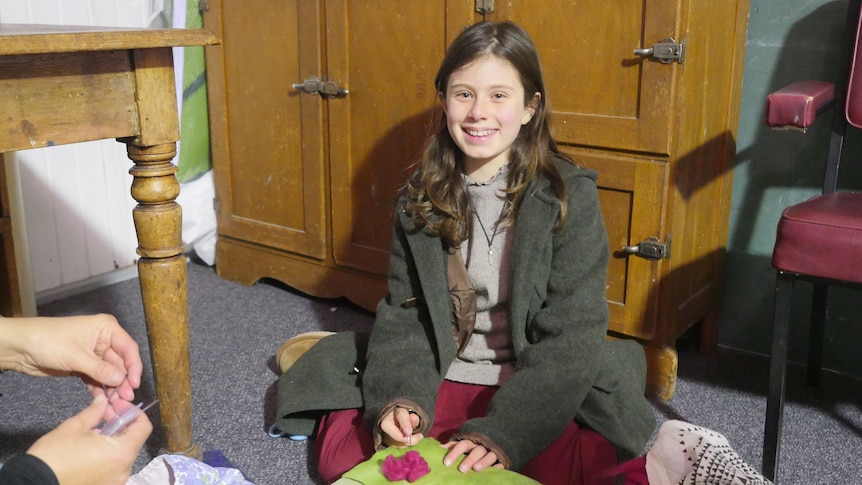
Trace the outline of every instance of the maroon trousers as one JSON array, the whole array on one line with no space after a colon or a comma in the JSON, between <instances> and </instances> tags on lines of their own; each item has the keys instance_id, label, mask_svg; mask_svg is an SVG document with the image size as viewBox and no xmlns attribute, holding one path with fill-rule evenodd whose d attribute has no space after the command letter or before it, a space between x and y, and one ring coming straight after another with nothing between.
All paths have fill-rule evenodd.
<instances>
[{"instance_id":1,"label":"maroon trousers","mask_svg":"<svg viewBox=\"0 0 862 485\"><path fill-rule=\"evenodd\" d=\"M622 483L634 485L646 484L645 459L641 458L618 466L615 448L601 435L592 430L580 427L573 421L561 436L540 454L522 468L519 472L545 485L562 485L596 483ZM322 418L315 443L319 474L328 483L334 482L350 469L374 455L372 435L364 424L361 410L350 409L330 413ZM426 436L435 438L442 443L448 441L465 420L485 415L488 404L498 388L444 381L439 388L435 411L435 421ZM621 482L616 482L617 477L623 478Z\"/></svg>"}]
</instances>

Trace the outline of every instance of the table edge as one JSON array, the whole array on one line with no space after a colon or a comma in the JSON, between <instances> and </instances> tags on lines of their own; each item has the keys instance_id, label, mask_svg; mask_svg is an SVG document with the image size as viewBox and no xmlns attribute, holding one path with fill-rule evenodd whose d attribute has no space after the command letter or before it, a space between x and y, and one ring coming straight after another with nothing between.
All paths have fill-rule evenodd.
<instances>
[{"instance_id":1,"label":"table edge","mask_svg":"<svg viewBox=\"0 0 862 485\"><path fill-rule=\"evenodd\" d=\"M221 43L220 39L208 29L162 29L82 26L27 24L0 24L0 55L13 55L132 49L216 45Z\"/></svg>"}]
</instances>

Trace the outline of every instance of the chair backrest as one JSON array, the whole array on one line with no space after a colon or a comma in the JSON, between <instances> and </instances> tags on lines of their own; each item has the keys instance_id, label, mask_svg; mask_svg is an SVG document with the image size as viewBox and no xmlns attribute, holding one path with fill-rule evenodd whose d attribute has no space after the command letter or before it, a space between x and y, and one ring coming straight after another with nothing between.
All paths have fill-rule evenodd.
<instances>
[{"instance_id":1,"label":"chair backrest","mask_svg":"<svg viewBox=\"0 0 862 485\"><path fill-rule=\"evenodd\" d=\"M835 107L833 114L831 134L822 189L823 193L828 193L837 191L838 174L847 124L862 127L862 69L862 40L859 35L862 24L862 0L849 0L845 33L846 42L843 59L845 60L840 70L838 81L835 87Z\"/></svg>"},{"instance_id":2,"label":"chair backrest","mask_svg":"<svg viewBox=\"0 0 862 485\"><path fill-rule=\"evenodd\" d=\"M851 69L848 80L846 106L846 114L847 120L853 127L862 128L862 17L857 13L857 17L854 42L853 47Z\"/></svg>"}]
</instances>

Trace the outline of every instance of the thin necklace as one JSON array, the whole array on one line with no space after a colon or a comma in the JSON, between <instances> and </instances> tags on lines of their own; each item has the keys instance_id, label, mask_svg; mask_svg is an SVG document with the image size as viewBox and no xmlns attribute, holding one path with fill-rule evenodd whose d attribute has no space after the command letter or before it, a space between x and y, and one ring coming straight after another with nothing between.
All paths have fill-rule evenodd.
<instances>
[{"instance_id":1,"label":"thin necklace","mask_svg":"<svg viewBox=\"0 0 862 485\"><path fill-rule=\"evenodd\" d=\"M495 222L491 236L490 237L477 211L470 195L468 193L468 202L479 224L488 246L488 259L489 265L493 266L493 262L492 258L493 254L493 242L498 232L499 223L498 223L504 212L507 204L507 200L504 200L497 223Z\"/></svg>"}]
</instances>

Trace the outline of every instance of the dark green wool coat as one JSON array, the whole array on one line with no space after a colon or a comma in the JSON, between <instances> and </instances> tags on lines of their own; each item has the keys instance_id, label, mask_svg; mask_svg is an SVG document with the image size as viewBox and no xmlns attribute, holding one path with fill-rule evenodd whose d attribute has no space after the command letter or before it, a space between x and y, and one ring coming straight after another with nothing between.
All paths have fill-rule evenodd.
<instances>
[{"instance_id":1,"label":"dark green wool coat","mask_svg":"<svg viewBox=\"0 0 862 485\"><path fill-rule=\"evenodd\" d=\"M529 185L515 224L510 266L510 318L517 361L515 374L496 392L485 417L468 420L459 431L481 433L507 453L516 471L557 439L572 420L597 431L617 447L621 461L641 454L656 424L652 409L645 397L645 359L641 346L633 341L607 341L608 315L606 288L609 248L595 183L596 173L559 160L556 165L565 183L568 195L566 224L554 231L560 206L546 179L537 176ZM446 252L442 240L415 226L402 211L395 216L387 296L380 302L366 353L364 341L348 334L324 338L279 379L279 428L287 432L309 431L313 425L314 412L364 406L366 420L375 424L379 410L395 398L405 398L418 404L433 418L437 390L457 352L452 332L452 309L448 292ZM357 363L364 368L361 378L350 372Z\"/></svg>"}]
</instances>

